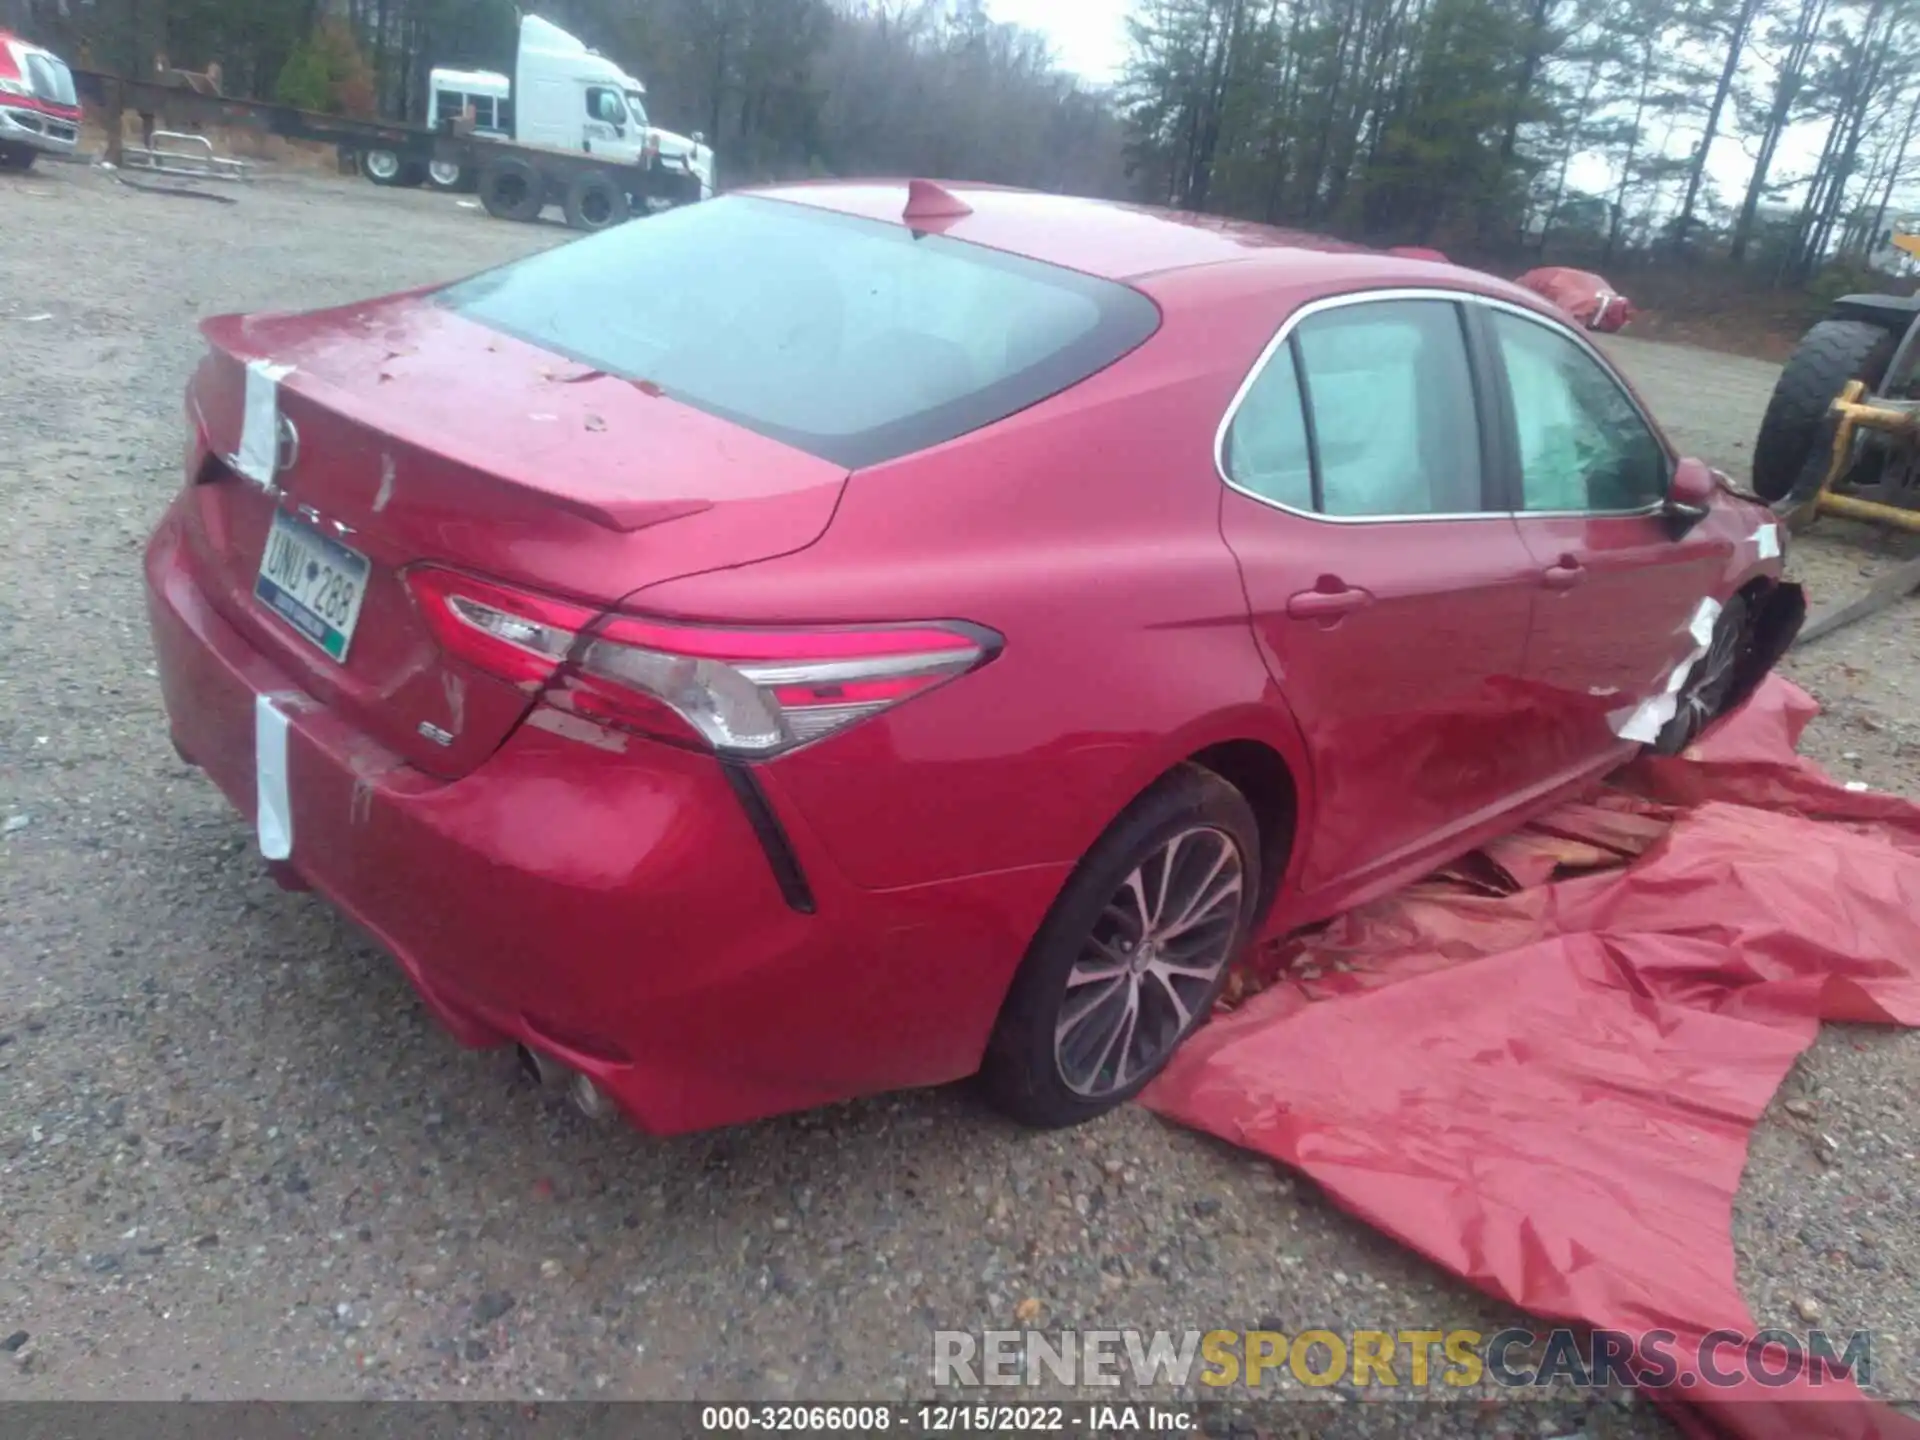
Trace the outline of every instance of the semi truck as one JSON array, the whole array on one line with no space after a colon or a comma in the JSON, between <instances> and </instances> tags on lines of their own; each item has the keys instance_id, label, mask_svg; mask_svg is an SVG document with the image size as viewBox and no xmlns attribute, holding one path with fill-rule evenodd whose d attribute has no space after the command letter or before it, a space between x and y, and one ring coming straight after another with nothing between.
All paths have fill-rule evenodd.
<instances>
[{"instance_id":1,"label":"semi truck","mask_svg":"<svg viewBox=\"0 0 1920 1440\"><path fill-rule=\"evenodd\" d=\"M75 90L106 124L109 162L122 163L125 113L141 115L149 132L159 116L170 130L246 127L289 139L325 143L358 160L362 172L383 183L472 186L489 215L520 221L536 221L549 205L558 205L573 228L597 231L653 210L708 198L714 193L714 157L701 136L682 137L646 124L643 85L566 32L532 15L521 20L515 79L466 71L467 81L483 76L481 86L454 84L430 97L430 124L362 119L206 93L196 87L82 69L71 72Z\"/></svg>"},{"instance_id":2,"label":"semi truck","mask_svg":"<svg viewBox=\"0 0 1920 1440\"><path fill-rule=\"evenodd\" d=\"M429 78L428 126L436 130L464 126L471 136L537 149L591 154L611 164L648 171L653 183L628 195L628 211L712 197L715 160L702 135L682 136L653 125L647 113L644 84L564 30L538 16L524 16L520 23L513 74L435 68ZM362 152L361 172L376 184L471 190L481 185L480 172L445 160L418 160L381 147ZM557 187L547 198L564 205L566 195Z\"/></svg>"},{"instance_id":3,"label":"semi truck","mask_svg":"<svg viewBox=\"0 0 1920 1440\"><path fill-rule=\"evenodd\" d=\"M30 169L42 153L61 156L73 153L77 146L82 115L71 70L56 54L0 29L0 170L24 171Z\"/></svg>"}]
</instances>

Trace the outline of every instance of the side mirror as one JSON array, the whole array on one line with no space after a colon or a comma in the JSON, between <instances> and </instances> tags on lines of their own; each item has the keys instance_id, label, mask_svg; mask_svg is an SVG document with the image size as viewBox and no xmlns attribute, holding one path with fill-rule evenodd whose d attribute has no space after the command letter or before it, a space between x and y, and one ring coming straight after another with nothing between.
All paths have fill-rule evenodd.
<instances>
[{"instance_id":1,"label":"side mirror","mask_svg":"<svg viewBox=\"0 0 1920 1440\"><path fill-rule=\"evenodd\" d=\"M696 146L704 143L704 132L697 130L692 132L691 138Z\"/></svg>"},{"instance_id":2,"label":"side mirror","mask_svg":"<svg viewBox=\"0 0 1920 1440\"><path fill-rule=\"evenodd\" d=\"M1668 515L1690 522L1704 518L1719 483L1710 467L1697 459L1683 459L1676 466L1664 500Z\"/></svg>"}]
</instances>

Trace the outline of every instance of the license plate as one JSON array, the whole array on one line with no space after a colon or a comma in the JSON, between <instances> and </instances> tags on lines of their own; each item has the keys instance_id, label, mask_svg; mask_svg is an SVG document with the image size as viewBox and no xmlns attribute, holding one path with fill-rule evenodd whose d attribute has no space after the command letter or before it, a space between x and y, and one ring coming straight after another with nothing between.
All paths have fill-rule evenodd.
<instances>
[{"instance_id":1,"label":"license plate","mask_svg":"<svg viewBox=\"0 0 1920 1440\"><path fill-rule=\"evenodd\" d=\"M337 662L345 660L363 600L370 568L368 558L276 509L262 555L254 592L258 599Z\"/></svg>"}]
</instances>

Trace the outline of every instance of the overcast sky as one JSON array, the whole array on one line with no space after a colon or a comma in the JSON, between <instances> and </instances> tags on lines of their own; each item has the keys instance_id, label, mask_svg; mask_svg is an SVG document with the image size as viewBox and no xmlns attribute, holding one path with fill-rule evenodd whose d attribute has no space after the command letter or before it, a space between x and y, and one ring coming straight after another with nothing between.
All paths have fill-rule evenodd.
<instances>
[{"instance_id":1,"label":"overcast sky","mask_svg":"<svg viewBox=\"0 0 1920 1440\"><path fill-rule=\"evenodd\" d=\"M1131 0L986 0L988 11L997 21L1025 26L1047 35L1060 65L1096 83L1117 80L1128 53L1124 21L1132 7ZM1709 175L1724 204L1738 205L1750 172L1751 160L1732 136L1717 139L1709 165ZM1822 137L1816 127L1801 125L1788 132L1774 171L1783 178L1805 173L1816 159ZM1574 187L1609 193L1618 176L1606 157L1593 154L1577 157L1569 177ZM1669 146L1680 154L1697 141L1697 129L1690 136L1680 129L1668 138ZM1657 130L1648 140L1658 143Z\"/></svg>"},{"instance_id":2,"label":"overcast sky","mask_svg":"<svg viewBox=\"0 0 1920 1440\"><path fill-rule=\"evenodd\" d=\"M1117 79L1127 55L1124 21L1131 8L1130 0L987 0L987 11L996 21L1020 25L1044 33L1052 43L1057 59L1062 66L1098 83Z\"/></svg>"}]
</instances>

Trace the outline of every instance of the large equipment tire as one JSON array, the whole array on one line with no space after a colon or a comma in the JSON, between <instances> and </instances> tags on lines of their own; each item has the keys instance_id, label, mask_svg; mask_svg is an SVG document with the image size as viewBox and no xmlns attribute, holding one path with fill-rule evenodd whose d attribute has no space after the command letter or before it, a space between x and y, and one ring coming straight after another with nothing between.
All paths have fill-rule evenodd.
<instances>
[{"instance_id":1,"label":"large equipment tire","mask_svg":"<svg viewBox=\"0 0 1920 1440\"><path fill-rule=\"evenodd\" d=\"M525 222L537 221L545 205L545 178L532 163L522 158L510 156L493 161L482 172L479 183L479 196L486 211L496 218Z\"/></svg>"},{"instance_id":2,"label":"large equipment tire","mask_svg":"<svg viewBox=\"0 0 1920 1440\"><path fill-rule=\"evenodd\" d=\"M1789 508L1808 499L1825 474L1836 429L1827 411L1849 381L1860 378L1872 389L1881 382L1901 336L1884 327L1860 320L1829 319L1818 323L1807 333L1781 373L1761 425L1752 460L1753 490L1775 508Z\"/></svg>"},{"instance_id":3,"label":"large equipment tire","mask_svg":"<svg viewBox=\"0 0 1920 1440\"><path fill-rule=\"evenodd\" d=\"M395 152L383 150L371 150L363 153L361 161L362 172L370 182L384 187L413 188L421 184L425 174L424 167L416 161L405 160Z\"/></svg>"},{"instance_id":4,"label":"large equipment tire","mask_svg":"<svg viewBox=\"0 0 1920 1440\"><path fill-rule=\"evenodd\" d=\"M1088 1120L1128 1100L1162 1069L1178 1045L1205 1021L1249 935L1260 896L1260 830L1246 798L1222 777L1195 765L1183 765L1155 783L1125 810L1080 862L1039 929L1010 987L982 1064L980 1080L990 1101L1019 1122L1048 1129Z\"/></svg>"},{"instance_id":5,"label":"large equipment tire","mask_svg":"<svg viewBox=\"0 0 1920 1440\"><path fill-rule=\"evenodd\" d=\"M569 184L564 199L564 208L567 224L578 231L598 231L623 223L630 218L631 210L627 194L615 176L603 170L590 170L577 175Z\"/></svg>"}]
</instances>

